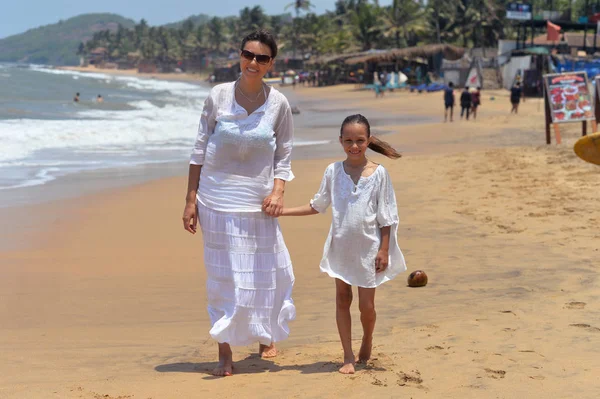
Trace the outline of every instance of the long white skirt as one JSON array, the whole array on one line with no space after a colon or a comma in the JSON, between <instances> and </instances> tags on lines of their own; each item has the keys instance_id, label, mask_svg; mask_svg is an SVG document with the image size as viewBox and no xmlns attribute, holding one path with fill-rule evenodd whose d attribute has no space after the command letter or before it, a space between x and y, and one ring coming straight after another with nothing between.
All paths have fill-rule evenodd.
<instances>
[{"instance_id":1,"label":"long white skirt","mask_svg":"<svg viewBox=\"0 0 600 399\"><path fill-rule=\"evenodd\" d=\"M285 339L289 334L288 321L295 319L295 308L291 296L294 279L291 261L277 220L260 212L245 212L235 213L214 211L198 203L198 214L204 240L204 256L207 278L208 311L212 326L209 334L220 343L228 343L232 345L247 345L257 342L266 345Z\"/></svg>"}]
</instances>

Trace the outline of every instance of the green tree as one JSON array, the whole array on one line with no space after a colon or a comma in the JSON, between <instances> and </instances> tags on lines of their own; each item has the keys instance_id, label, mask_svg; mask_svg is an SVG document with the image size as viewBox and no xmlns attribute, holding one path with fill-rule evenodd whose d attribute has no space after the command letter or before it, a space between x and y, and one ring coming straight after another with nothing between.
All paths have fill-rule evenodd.
<instances>
[{"instance_id":1,"label":"green tree","mask_svg":"<svg viewBox=\"0 0 600 399\"><path fill-rule=\"evenodd\" d=\"M217 17L213 17L208 24L209 41L213 49L220 51L221 46L225 39L225 33L224 31L225 27L221 19Z\"/></svg>"}]
</instances>

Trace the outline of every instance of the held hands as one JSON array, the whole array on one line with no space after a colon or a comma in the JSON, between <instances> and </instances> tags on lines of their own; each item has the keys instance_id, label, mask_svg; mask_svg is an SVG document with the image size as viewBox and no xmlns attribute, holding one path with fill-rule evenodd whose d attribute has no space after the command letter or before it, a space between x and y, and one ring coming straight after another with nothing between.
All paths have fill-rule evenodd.
<instances>
[{"instance_id":1,"label":"held hands","mask_svg":"<svg viewBox=\"0 0 600 399\"><path fill-rule=\"evenodd\" d=\"M380 249L377 254L375 261L375 267L376 273L380 273L386 270L388 266L389 259L388 250L384 249Z\"/></svg>"},{"instance_id":2,"label":"held hands","mask_svg":"<svg viewBox=\"0 0 600 399\"><path fill-rule=\"evenodd\" d=\"M184 229L192 234L195 234L197 230L197 220L198 222L196 203L186 203L184 210L182 219L183 221Z\"/></svg>"},{"instance_id":3,"label":"held hands","mask_svg":"<svg viewBox=\"0 0 600 399\"><path fill-rule=\"evenodd\" d=\"M268 215L272 217L278 217L282 215L283 211L283 195L276 192L274 192L267 196L264 200L262 206L262 210Z\"/></svg>"}]
</instances>

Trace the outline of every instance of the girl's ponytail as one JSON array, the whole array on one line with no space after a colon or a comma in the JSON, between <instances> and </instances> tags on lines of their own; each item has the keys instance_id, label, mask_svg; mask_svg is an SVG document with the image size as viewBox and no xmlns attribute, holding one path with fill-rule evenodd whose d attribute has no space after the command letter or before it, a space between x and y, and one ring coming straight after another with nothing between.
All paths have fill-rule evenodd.
<instances>
[{"instance_id":1,"label":"girl's ponytail","mask_svg":"<svg viewBox=\"0 0 600 399\"><path fill-rule=\"evenodd\" d=\"M401 154L387 142L381 140L375 136L370 136L369 141L368 148L389 158L393 159L397 159L401 157Z\"/></svg>"}]
</instances>

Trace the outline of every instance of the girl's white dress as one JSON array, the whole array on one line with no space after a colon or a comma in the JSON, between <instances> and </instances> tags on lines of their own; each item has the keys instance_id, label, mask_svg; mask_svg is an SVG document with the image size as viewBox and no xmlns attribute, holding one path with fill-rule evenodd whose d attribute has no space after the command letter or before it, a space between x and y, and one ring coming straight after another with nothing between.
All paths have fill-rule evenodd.
<instances>
[{"instance_id":1,"label":"girl's white dress","mask_svg":"<svg viewBox=\"0 0 600 399\"><path fill-rule=\"evenodd\" d=\"M332 224L325 245L320 267L321 271L328 273L331 277L340 279L350 285L368 288L373 288L392 279L398 274L406 270L405 260L397 242L398 216L395 194L388 173L382 165L378 165L374 173L367 177L361 177L356 185L344 169L342 161L327 166L319 191L310 202L313 209L323 214L331 204L332 210ZM379 228L391 225L389 251L389 266L383 273L375 273L375 260L379 250L381 233Z\"/></svg>"},{"instance_id":2,"label":"girl's white dress","mask_svg":"<svg viewBox=\"0 0 600 399\"><path fill-rule=\"evenodd\" d=\"M289 332L288 321L295 319L295 307L291 297L294 280L292 265L277 219L266 215L261 209L262 202L272 191L274 179L292 180L291 159L293 128L291 109L285 96L272 87L267 95L265 90L266 102L250 115L235 100L235 82L214 86L205 103L190 163L202 166L197 196L198 216L204 243L204 260L207 276L208 311L212 325L210 335L220 343L226 342L232 345L246 345L257 342L267 345L287 338Z\"/></svg>"}]
</instances>

